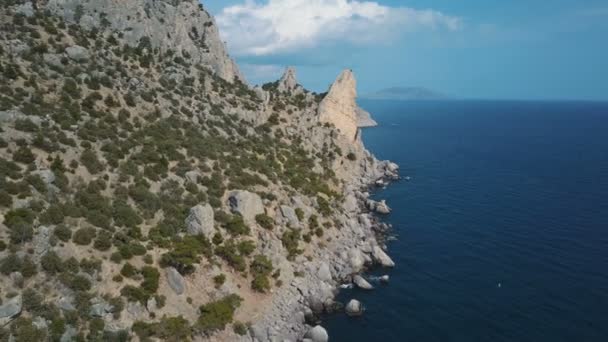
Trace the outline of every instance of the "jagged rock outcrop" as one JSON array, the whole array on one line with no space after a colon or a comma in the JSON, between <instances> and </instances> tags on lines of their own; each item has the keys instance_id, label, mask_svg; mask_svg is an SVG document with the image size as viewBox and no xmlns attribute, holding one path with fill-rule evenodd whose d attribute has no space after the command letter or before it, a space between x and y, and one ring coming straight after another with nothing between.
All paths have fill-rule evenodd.
<instances>
[{"instance_id":1,"label":"jagged rock outcrop","mask_svg":"<svg viewBox=\"0 0 608 342\"><path fill-rule=\"evenodd\" d=\"M372 118L370 113L363 109L359 107L356 108L357 123L358 127L362 128L365 127L373 127L378 125L376 121Z\"/></svg>"},{"instance_id":2,"label":"jagged rock outcrop","mask_svg":"<svg viewBox=\"0 0 608 342\"><path fill-rule=\"evenodd\" d=\"M279 81L277 88L278 92L293 92L297 90L302 90L302 87L298 85L295 68L291 67L288 67Z\"/></svg>"},{"instance_id":3,"label":"jagged rock outcrop","mask_svg":"<svg viewBox=\"0 0 608 342\"><path fill-rule=\"evenodd\" d=\"M193 235L199 235L201 234L210 239L215 232L214 225L214 215L213 208L208 204L203 205L198 205L190 209L189 215L186 219L186 226L188 234Z\"/></svg>"},{"instance_id":4,"label":"jagged rock outcrop","mask_svg":"<svg viewBox=\"0 0 608 342\"><path fill-rule=\"evenodd\" d=\"M357 94L356 87L356 80L352 70L344 70L332 85L328 93L322 101L319 106L318 114L320 123L328 123L334 125L342 135L351 141L356 140L358 132L357 107L356 98Z\"/></svg>"},{"instance_id":5,"label":"jagged rock outcrop","mask_svg":"<svg viewBox=\"0 0 608 342\"><path fill-rule=\"evenodd\" d=\"M49 0L43 6L50 11L63 17L70 22L77 22L86 29L98 28L109 25L111 29L121 34L128 44L134 47L150 44L149 48L157 48L162 52L173 51L183 55L189 55L194 62L207 66L220 77L229 82L239 79L245 81L237 66L229 56L224 43L220 37L217 25L209 13L202 8L198 1L190 0L183 1L163 0L133 0L127 1L105 0ZM76 57L84 57L80 49Z\"/></svg>"},{"instance_id":6,"label":"jagged rock outcrop","mask_svg":"<svg viewBox=\"0 0 608 342\"><path fill-rule=\"evenodd\" d=\"M353 283L359 288L365 290L372 290L373 288L373 286L365 279L360 275L355 275L353 278Z\"/></svg>"},{"instance_id":7,"label":"jagged rock outcrop","mask_svg":"<svg viewBox=\"0 0 608 342\"><path fill-rule=\"evenodd\" d=\"M228 199L228 203L232 211L241 215L246 223L250 224L254 224L256 215L264 213L264 206L261 199L259 195L248 191L234 191L230 193Z\"/></svg>"}]
</instances>

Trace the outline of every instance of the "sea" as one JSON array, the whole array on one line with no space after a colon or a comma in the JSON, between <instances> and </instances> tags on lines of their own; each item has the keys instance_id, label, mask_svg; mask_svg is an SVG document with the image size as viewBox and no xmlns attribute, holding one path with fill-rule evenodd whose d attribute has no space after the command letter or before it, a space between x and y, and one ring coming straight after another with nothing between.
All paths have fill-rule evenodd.
<instances>
[{"instance_id":1,"label":"sea","mask_svg":"<svg viewBox=\"0 0 608 342\"><path fill-rule=\"evenodd\" d=\"M345 303L354 297L363 303L366 312L359 318L334 313L322 318L332 341L493 341L575 341L608 341L608 103L592 102L477 101L403 102L401 101L360 101L379 123L378 127L363 129L363 141L379 159L389 159L399 164L404 179L374 193L375 199L386 199L394 211L384 219L393 226L387 250L396 263L395 269L372 269L366 275L376 287L373 291L342 290L337 299ZM390 282L384 286L373 278L385 274L390 275Z\"/></svg>"}]
</instances>

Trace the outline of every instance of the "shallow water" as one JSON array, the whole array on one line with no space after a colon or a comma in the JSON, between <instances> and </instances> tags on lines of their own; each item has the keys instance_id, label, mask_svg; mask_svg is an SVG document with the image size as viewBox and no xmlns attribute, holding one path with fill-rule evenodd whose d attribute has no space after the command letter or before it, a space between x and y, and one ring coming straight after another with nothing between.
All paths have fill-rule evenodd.
<instances>
[{"instance_id":1,"label":"shallow water","mask_svg":"<svg viewBox=\"0 0 608 342\"><path fill-rule=\"evenodd\" d=\"M391 274L390 285L378 285L375 291L343 290L339 298L345 302L352 298L360 299L366 307L365 315L356 319L334 314L324 319L332 341L608 341L608 103L456 101L450 102L405 102L367 101L360 104L374 115L381 126L364 130L364 141L378 158L394 160L401 166L403 175L413 179L396 183L374 195L379 199L387 199L394 211L386 220L393 224L398 239L389 244L389 252L398 266L393 270L373 270L372 275Z\"/></svg>"}]
</instances>

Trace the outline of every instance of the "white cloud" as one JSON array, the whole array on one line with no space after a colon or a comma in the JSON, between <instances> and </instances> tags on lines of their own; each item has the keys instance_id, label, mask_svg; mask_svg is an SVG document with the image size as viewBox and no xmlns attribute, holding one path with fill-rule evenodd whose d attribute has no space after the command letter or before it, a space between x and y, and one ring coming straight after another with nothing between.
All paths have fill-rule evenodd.
<instances>
[{"instance_id":1,"label":"white cloud","mask_svg":"<svg viewBox=\"0 0 608 342\"><path fill-rule=\"evenodd\" d=\"M284 66L277 65L271 64L254 64L244 63L240 65L243 72L252 80L257 82L259 80L277 79L281 76L284 71Z\"/></svg>"},{"instance_id":2,"label":"white cloud","mask_svg":"<svg viewBox=\"0 0 608 342\"><path fill-rule=\"evenodd\" d=\"M228 43L231 51L238 55L250 55L259 56L299 50L337 41L355 44L366 44L391 40L401 34L422 29L433 29L458 30L462 24L462 19L431 10L419 10L406 7L390 7L381 5L377 2L346 0L269 0L263 3L253 0L245 0L245 3L224 8L217 18L223 37Z\"/></svg>"}]
</instances>

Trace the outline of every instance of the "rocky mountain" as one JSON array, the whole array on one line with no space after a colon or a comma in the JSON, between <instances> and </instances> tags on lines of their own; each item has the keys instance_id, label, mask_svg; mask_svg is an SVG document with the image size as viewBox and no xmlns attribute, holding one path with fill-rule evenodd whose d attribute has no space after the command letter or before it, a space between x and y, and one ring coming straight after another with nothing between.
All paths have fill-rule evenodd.
<instances>
[{"instance_id":1,"label":"rocky mountain","mask_svg":"<svg viewBox=\"0 0 608 342\"><path fill-rule=\"evenodd\" d=\"M360 128L367 127L372 127L377 126L377 122L372 118L370 113L363 109L359 107L358 107L356 111L358 127Z\"/></svg>"},{"instance_id":2,"label":"rocky mountain","mask_svg":"<svg viewBox=\"0 0 608 342\"><path fill-rule=\"evenodd\" d=\"M318 314L341 307L333 300L339 285L370 265L393 266L377 233L389 228L375 216L391 212L386 203L368 200L367 186L398 178L398 165L378 160L365 149L358 133L355 77L350 69L342 73L325 96L311 93L298 84L294 70L289 68L281 80L254 88L248 86L227 54L212 18L196 0L36 0L4 0L0 9L0 269L0 339L12 341L145 341L156 340L267 341L326 340L327 332L316 323Z\"/></svg>"},{"instance_id":3,"label":"rocky mountain","mask_svg":"<svg viewBox=\"0 0 608 342\"><path fill-rule=\"evenodd\" d=\"M366 99L381 100L440 100L449 99L446 95L432 90L420 87L395 87L391 88L387 88L376 92L363 95L362 98Z\"/></svg>"}]
</instances>

